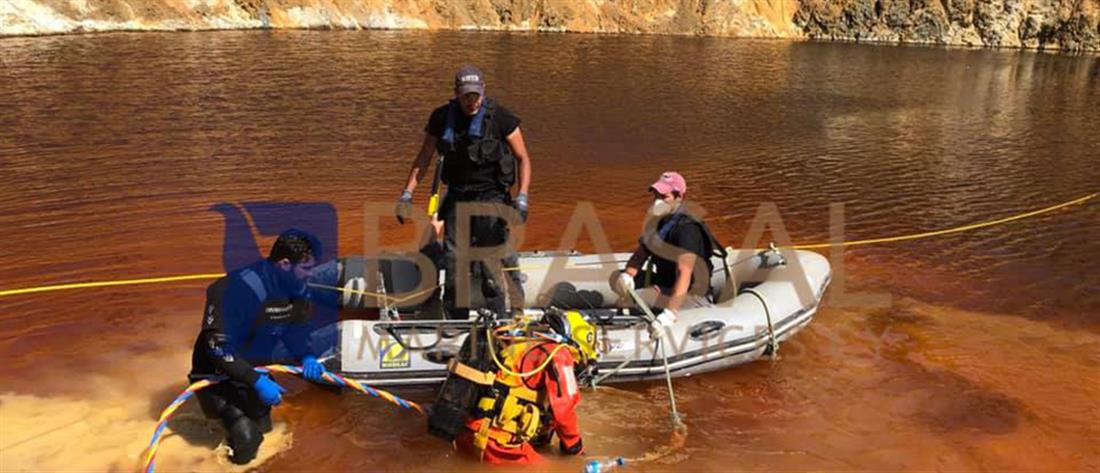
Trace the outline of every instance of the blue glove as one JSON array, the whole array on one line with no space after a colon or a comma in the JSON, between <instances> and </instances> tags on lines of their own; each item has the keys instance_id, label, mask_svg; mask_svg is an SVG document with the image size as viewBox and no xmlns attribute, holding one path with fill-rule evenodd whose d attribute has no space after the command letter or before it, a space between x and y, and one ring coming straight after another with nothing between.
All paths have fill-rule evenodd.
<instances>
[{"instance_id":1,"label":"blue glove","mask_svg":"<svg viewBox=\"0 0 1100 473\"><path fill-rule=\"evenodd\" d=\"M519 193L514 200L516 209L519 211L522 221L526 222L528 215L528 196L524 193Z\"/></svg>"},{"instance_id":2,"label":"blue glove","mask_svg":"<svg viewBox=\"0 0 1100 473\"><path fill-rule=\"evenodd\" d=\"M308 380L316 382L320 382L325 371L324 366L313 356L306 356L302 361L302 365L303 377Z\"/></svg>"},{"instance_id":3,"label":"blue glove","mask_svg":"<svg viewBox=\"0 0 1100 473\"><path fill-rule=\"evenodd\" d=\"M272 380L266 375L261 375L257 380L253 386L257 392L261 400L265 405L272 406L278 405L281 401L281 395L287 390Z\"/></svg>"}]
</instances>

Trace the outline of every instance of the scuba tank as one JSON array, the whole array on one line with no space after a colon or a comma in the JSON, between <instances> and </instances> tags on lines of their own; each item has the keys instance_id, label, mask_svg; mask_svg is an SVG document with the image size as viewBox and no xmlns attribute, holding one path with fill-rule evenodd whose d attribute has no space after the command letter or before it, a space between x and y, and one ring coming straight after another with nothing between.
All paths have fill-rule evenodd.
<instances>
[{"instance_id":1,"label":"scuba tank","mask_svg":"<svg viewBox=\"0 0 1100 473\"><path fill-rule=\"evenodd\" d=\"M478 401L493 384L496 369L490 355L486 331L490 325L491 314L485 311L473 325L457 356L448 363L448 374L428 417L428 430L430 434L448 441L454 441L463 430L472 412L476 409Z\"/></svg>"}]
</instances>

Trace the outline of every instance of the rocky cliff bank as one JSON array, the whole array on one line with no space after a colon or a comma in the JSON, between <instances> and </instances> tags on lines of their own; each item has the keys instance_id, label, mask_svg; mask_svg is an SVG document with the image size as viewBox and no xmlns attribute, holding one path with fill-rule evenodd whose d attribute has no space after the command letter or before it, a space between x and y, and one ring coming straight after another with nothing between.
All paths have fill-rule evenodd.
<instances>
[{"instance_id":1,"label":"rocky cliff bank","mask_svg":"<svg viewBox=\"0 0 1100 473\"><path fill-rule=\"evenodd\" d=\"M466 29L611 33L643 33L778 38L802 38L1003 47L1024 47L1081 51L1100 51L1100 0L539 0L44 0L0 0L0 35L54 34L122 30L190 30L268 28L361 28Z\"/></svg>"}]
</instances>

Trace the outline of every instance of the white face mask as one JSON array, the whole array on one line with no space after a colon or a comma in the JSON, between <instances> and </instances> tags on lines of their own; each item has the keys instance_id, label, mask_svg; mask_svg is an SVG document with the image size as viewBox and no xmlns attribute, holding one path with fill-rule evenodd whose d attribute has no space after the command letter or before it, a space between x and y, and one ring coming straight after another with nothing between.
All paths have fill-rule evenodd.
<instances>
[{"instance_id":1,"label":"white face mask","mask_svg":"<svg viewBox=\"0 0 1100 473\"><path fill-rule=\"evenodd\" d=\"M672 212L673 208L672 204L670 204L663 199L657 198L659 199L655 199L650 211L653 216L657 217L661 217L667 215Z\"/></svg>"}]
</instances>

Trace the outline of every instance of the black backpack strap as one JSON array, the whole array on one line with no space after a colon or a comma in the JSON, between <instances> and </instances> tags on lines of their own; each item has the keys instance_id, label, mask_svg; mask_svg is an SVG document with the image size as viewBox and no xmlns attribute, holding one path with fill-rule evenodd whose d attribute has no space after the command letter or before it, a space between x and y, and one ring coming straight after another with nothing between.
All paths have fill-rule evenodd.
<instances>
[{"instance_id":1,"label":"black backpack strap","mask_svg":"<svg viewBox=\"0 0 1100 473\"><path fill-rule=\"evenodd\" d=\"M724 247L713 234L709 227L704 222L696 220L695 222L699 225L701 229L707 238L710 249L709 253L710 253L714 256L726 257L728 253Z\"/></svg>"},{"instance_id":2,"label":"black backpack strap","mask_svg":"<svg viewBox=\"0 0 1100 473\"><path fill-rule=\"evenodd\" d=\"M705 223L701 221L696 221L706 236L711 249L707 252L714 256L720 257L723 272L726 278L726 287L718 294L713 294L712 299L716 302L724 300L727 294L736 294L736 286L728 260L729 253L723 244L715 237L713 233Z\"/></svg>"},{"instance_id":3,"label":"black backpack strap","mask_svg":"<svg viewBox=\"0 0 1100 473\"><path fill-rule=\"evenodd\" d=\"M485 113L482 119L482 138L497 138L498 130L496 129L495 118L496 104L494 100L486 98L482 106L485 110Z\"/></svg>"}]
</instances>

